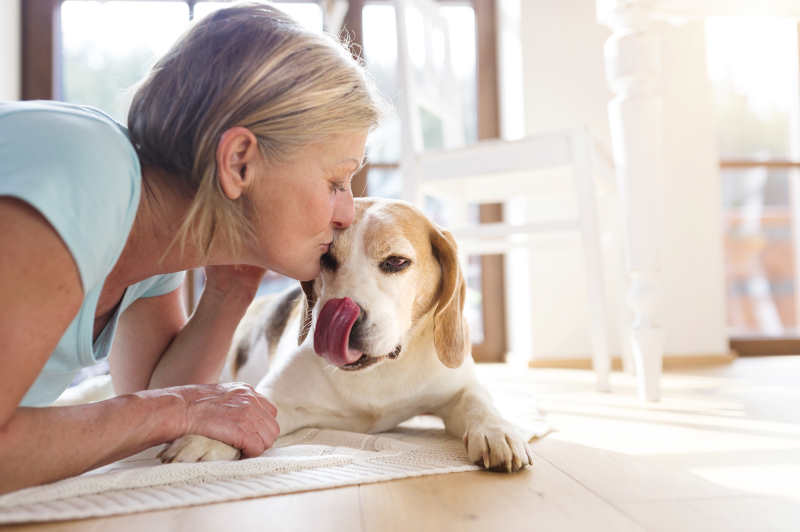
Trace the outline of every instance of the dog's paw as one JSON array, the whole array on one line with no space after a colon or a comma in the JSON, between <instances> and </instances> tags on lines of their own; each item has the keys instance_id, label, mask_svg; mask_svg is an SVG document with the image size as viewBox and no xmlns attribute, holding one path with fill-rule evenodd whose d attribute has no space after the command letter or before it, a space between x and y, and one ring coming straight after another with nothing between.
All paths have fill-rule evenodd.
<instances>
[{"instance_id":1,"label":"dog's paw","mask_svg":"<svg viewBox=\"0 0 800 532\"><path fill-rule=\"evenodd\" d=\"M469 428L464 436L464 440L469 458L472 462L489 470L505 472L515 472L533 464L533 453L528 443L514 426L506 422L482 423Z\"/></svg>"},{"instance_id":2,"label":"dog's paw","mask_svg":"<svg viewBox=\"0 0 800 532\"><path fill-rule=\"evenodd\" d=\"M199 435L186 435L175 440L159 453L158 456L163 463L176 462L221 461L236 460L240 458L241 452L237 449L220 441L212 439Z\"/></svg>"}]
</instances>

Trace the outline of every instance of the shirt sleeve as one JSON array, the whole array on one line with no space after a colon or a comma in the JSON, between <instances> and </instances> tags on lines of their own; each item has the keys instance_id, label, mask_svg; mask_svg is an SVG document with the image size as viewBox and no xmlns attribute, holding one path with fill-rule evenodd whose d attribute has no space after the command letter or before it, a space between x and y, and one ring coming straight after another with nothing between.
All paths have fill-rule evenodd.
<instances>
[{"instance_id":1,"label":"shirt sleeve","mask_svg":"<svg viewBox=\"0 0 800 532\"><path fill-rule=\"evenodd\" d=\"M147 281L151 281L139 297L154 297L166 294L171 292L178 288L183 283L185 276L185 272L178 272L170 274L161 275L151 278Z\"/></svg>"},{"instance_id":2,"label":"shirt sleeve","mask_svg":"<svg viewBox=\"0 0 800 532\"><path fill-rule=\"evenodd\" d=\"M141 186L140 167L133 147L120 126L101 114L79 108L63 109L54 104L25 105L24 101L8 111L7 107L0 112L0 194L15 197L28 203L44 216L66 244L77 266L85 293L103 283L122 251L138 207Z\"/></svg>"}]
</instances>

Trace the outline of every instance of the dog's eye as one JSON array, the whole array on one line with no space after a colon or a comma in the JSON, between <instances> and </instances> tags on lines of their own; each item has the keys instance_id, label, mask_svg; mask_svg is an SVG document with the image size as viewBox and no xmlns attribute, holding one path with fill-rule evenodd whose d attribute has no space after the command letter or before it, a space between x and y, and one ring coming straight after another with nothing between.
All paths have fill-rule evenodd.
<instances>
[{"instance_id":1,"label":"dog's eye","mask_svg":"<svg viewBox=\"0 0 800 532\"><path fill-rule=\"evenodd\" d=\"M412 262L408 259L403 257L397 256L390 256L380 263L380 267L384 272L389 273L393 273L398 272L407 268Z\"/></svg>"},{"instance_id":2,"label":"dog's eye","mask_svg":"<svg viewBox=\"0 0 800 532\"><path fill-rule=\"evenodd\" d=\"M324 269L334 272L337 270L339 264L336 258L329 252L322 255L320 259L321 267Z\"/></svg>"}]
</instances>

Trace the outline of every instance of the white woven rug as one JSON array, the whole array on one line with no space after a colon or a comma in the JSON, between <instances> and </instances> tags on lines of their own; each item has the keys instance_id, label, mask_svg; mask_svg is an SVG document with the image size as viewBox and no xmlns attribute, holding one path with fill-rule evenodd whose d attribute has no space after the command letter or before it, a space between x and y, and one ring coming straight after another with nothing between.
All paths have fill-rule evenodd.
<instances>
[{"instance_id":1,"label":"white woven rug","mask_svg":"<svg viewBox=\"0 0 800 532\"><path fill-rule=\"evenodd\" d=\"M85 518L163 509L184 506L382 481L407 477L474 470L479 468L468 461L462 440L449 437L443 430L441 420L428 416L419 416L402 425L392 432L370 435L331 430L304 429L279 439L275 446L260 457L233 462L218 462L161 464L155 457L161 446L79 476L42 486L21 490L0 496L0 524ZM528 414L521 425L534 437L543 435L550 429L535 411L527 408Z\"/></svg>"}]
</instances>

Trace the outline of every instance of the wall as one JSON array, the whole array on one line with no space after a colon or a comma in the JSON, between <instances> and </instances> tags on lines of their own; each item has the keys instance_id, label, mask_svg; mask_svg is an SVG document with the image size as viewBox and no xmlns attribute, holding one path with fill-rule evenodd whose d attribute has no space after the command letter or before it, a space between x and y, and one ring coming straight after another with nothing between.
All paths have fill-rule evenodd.
<instances>
[{"instance_id":1,"label":"wall","mask_svg":"<svg viewBox=\"0 0 800 532\"><path fill-rule=\"evenodd\" d=\"M15 100L21 98L20 40L20 4L21 0L0 0L0 100Z\"/></svg>"},{"instance_id":2,"label":"wall","mask_svg":"<svg viewBox=\"0 0 800 532\"><path fill-rule=\"evenodd\" d=\"M710 88L705 76L704 32L702 23L691 23L677 27L663 26L665 190L664 202L667 215L663 255L663 323L666 334L665 354L705 355L728 352L725 325L720 186L711 115ZM526 134L587 124L596 138L601 158L610 153L610 137L606 106L611 96L605 80L603 48L611 30L596 23L595 0L562 0L558 2L538 1L519 2L525 129ZM532 352L535 358L587 356L590 351L585 275L580 243L576 236L541 238L532 252L532 260L511 256L509 276L519 275L522 267L531 272L527 279L516 277L524 287L522 291L510 281L509 338L512 351ZM620 270L620 252L613 233L607 233L604 242L609 281L607 288L612 303L610 317L612 353L620 353L618 311L624 311L622 283L613 273ZM510 207L510 216L552 214L566 201L567 210L576 208L573 201L555 186L544 199ZM600 180L602 226L612 229L615 215L619 213L613 173Z\"/></svg>"}]
</instances>

